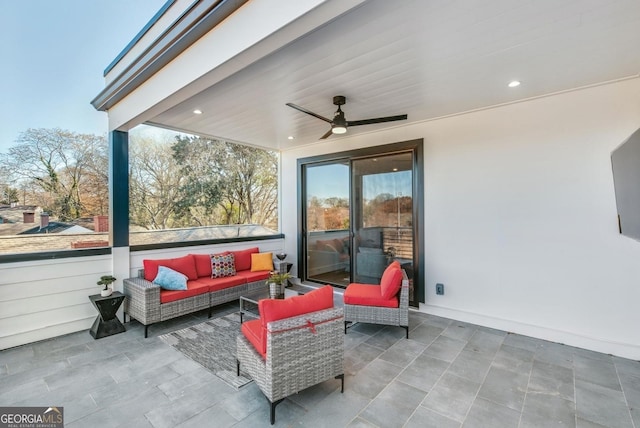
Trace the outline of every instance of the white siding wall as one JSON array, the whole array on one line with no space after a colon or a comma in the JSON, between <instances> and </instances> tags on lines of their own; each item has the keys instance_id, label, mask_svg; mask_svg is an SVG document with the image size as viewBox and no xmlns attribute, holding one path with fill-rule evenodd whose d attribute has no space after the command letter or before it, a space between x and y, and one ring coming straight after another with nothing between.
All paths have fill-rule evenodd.
<instances>
[{"instance_id":1,"label":"white siding wall","mask_svg":"<svg viewBox=\"0 0 640 428\"><path fill-rule=\"evenodd\" d=\"M581 90L340 140L329 139L326 143L283 153L283 181L294 183L296 158L366 146L423 138L425 142L425 242L426 304L421 306L422 311L640 360L640 243L618 234L610 153L640 126L640 78L625 81ZM284 235L294 236L296 224L295 211L284 211L282 215ZM295 193L283 192L283 206L295 206ZM445 296L434 295L437 282L445 283Z\"/></svg>"},{"instance_id":2,"label":"white siding wall","mask_svg":"<svg viewBox=\"0 0 640 428\"><path fill-rule=\"evenodd\" d=\"M88 296L99 293L100 288L96 283L100 276L112 273L113 258L110 254L105 256L80 257L32 262L0 264L0 350L9 348L90 328L98 313L89 301ZM208 254L231 250L236 250L258 246L261 252L281 252L284 246L283 239L270 240L144 251L131 253L129 258L130 276L136 276L144 258L156 259L179 257L190 253L199 254ZM122 278L118 276L115 288L121 290ZM118 248L116 252L122 257L123 248Z\"/></svg>"},{"instance_id":3,"label":"white siding wall","mask_svg":"<svg viewBox=\"0 0 640 428\"><path fill-rule=\"evenodd\" d=\"M0 264L0 350L89 328L98 314L88 299L89 295L98 293L100 288L96 283L100 276L111 273L111 255L16 263Z\"/></svg>"}]
</instances>

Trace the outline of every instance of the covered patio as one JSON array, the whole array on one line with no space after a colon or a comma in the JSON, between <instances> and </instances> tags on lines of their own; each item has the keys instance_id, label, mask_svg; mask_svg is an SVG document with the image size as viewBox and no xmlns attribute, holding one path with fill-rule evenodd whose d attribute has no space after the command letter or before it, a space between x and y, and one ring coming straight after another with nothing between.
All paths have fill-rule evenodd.
<instances>
[{"instance_id":1,"label":"covered patio","mask_svg":"<svg viewBox=\"0 0 640 428\"><path fill-rule=\"evenodd\" d=\"M159 340L157 335L202 321L206 314L198 313L167 322L145 341L135 320L126 333L93 342L87 331L96 315L86 296L94 293L94 277L110 272L119 280L136 275L144 258L165 258L259 245L262 251L287 252L294 274L306 282L301 164L314 159L324 162L349 153L350 159L370 158L410 143L415 148L414 210L422 220L412 224L415 303L410 315L410 340L403 339L403 329L355 325L347 336L345 394L329 382L286 400L277 423L283 426L581 426L640 427L640 314L636 307L640 299L640 242L621 233L610 154L640 127L640 4L623 0L606 2L564 1L462 2L349 0L258 1L170 0L105 71L105 87L91 103L109 115L110 155L110 248L77 252L71 257L28 255L2 258L0 276L0 405L23 405L62 400L70 426L267 426L268 407L254 386L234 391L210 378L204 370ZM128 132L141 123L279 152L279 236L193 245L184 242L132 252L129 239ZM341 110L350 121L406 114L408 119L349 127L345 134L331 134L333 124L286 105L291 102L332 121L335 95L347 97ZM238 308L232 304L218 308L221 314ZM444 294L436 294L436 284L444 284Z\"/></svg>"}]
</instances>

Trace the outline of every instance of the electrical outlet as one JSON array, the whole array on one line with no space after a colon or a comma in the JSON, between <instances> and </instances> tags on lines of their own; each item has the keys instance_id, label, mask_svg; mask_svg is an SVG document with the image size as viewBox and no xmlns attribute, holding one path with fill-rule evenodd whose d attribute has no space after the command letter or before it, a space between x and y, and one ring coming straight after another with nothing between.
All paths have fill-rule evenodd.
<instances>
[{"instance_id":1,"label":"electrical outlet","mask_svg":"<svg viewBox=\"0 0 640 428\"><path fill-rule=\"evenodd\" d=\"M436 294L439 295L444 295L444 284L441 283L437 283L436 286Z\"/></svg>"}]
</instances>

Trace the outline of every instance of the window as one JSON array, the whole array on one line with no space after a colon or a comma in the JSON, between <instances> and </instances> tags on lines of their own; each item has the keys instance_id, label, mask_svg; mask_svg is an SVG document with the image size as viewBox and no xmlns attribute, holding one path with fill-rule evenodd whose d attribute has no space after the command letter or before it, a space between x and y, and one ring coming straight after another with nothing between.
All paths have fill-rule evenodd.
<instances>
[{"instance_id":1,"label":"window","mask_svg":"<svg viewBox=\"0 0 640 428\"><path fill-rule=\"evenodd\" d=\"M108 162L107 139L102 136L75 133L59 129L27 129L5 153L0 153L0 254L8 254L104 247L108 247Z\"/></svg>"},{"instance_id":2,"label":"window","mask_svg":"<svg viewBox=\"0 0 640 428\"><path fill-rule=\"evenodd\" d=\"M177 133L147 126L139 126L129 133L130 191L130 246L193 241L240 238L273 235L278 233L278 153L210 138Z\"/></svg>"}]
</instances>

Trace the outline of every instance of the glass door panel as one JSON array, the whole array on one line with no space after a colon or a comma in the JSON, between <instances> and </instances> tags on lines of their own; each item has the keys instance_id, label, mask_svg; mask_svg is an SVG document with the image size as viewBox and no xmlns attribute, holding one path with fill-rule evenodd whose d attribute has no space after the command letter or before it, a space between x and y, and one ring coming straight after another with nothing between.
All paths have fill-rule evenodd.
<instances>
[{"instance_id":1,"label":"glass door panel","mask_svg":"<svg viewBox=\"0 0 640 428\"><path fill-rule=\"evenodd\" d=\"M309 280L343 286L349 285L350 279L350 248L349 229L350 225L349 182L350 178L348 161L341 162L306 166L305 192L306 220L305 230L306 254L306 276Z\"/></svg>"},{"instance_id":2,"label":"glass door panel","mask_svg":"<svg viewBox=\"0 0 640 428\"><path fill-rule=\"evenodd\" d=\"M352 160L352 178L353 194L352 226L354 233L352 246L354 255L353 264L354 282L379 284L383 271L392 261L398 260L409 276L413 278L413 163L412 152Z\"/></svg>"}]
</instances>

